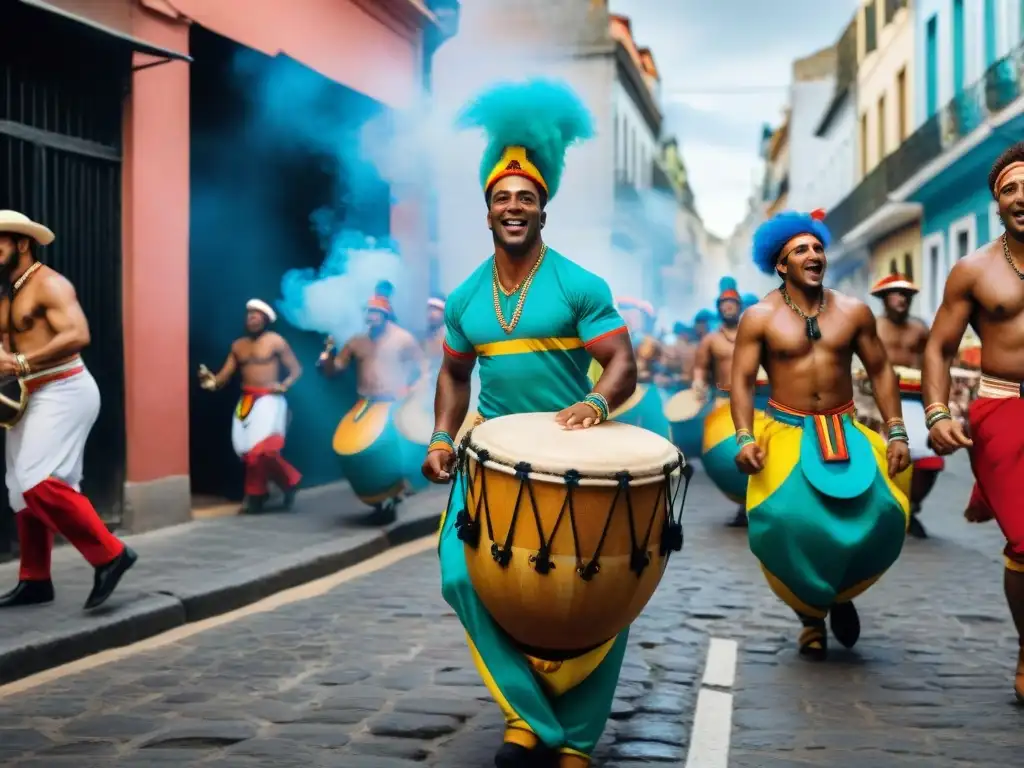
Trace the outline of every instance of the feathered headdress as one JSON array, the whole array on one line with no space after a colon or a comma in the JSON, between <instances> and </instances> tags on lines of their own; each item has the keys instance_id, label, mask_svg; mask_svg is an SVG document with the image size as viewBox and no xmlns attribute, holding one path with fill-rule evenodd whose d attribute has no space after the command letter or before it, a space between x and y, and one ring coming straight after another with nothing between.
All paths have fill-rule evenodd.
<instances>
[{"instance_id":1,"label":"feathered headdress","mask_svg":"<svg viewBox=\"0 0 1024 768\"><path fill-rule=\"evenodd\" d=\"M755 232L753 240L753 260L758 269L768 275L776 275L776 263L785 244L799 235L810 234L817 238L826 249L830 246L831 234L824 223L825 211L818 209L808 214L791 211L782 212L762 223Z\"/></svg>"},{"instance_id":2,"label":"feathered headdress","mask_svg":"<svg viewBox=\"0 0 1024 768\"><path fill-rule=\"evenodd\" d=\"M706 324L712 322L715 318L714 313L708 309L701 309L696 315L694 321L694 325L704 323Z\"/></svg>"},{"instance_id":3,"label":"feathered headdress","mask_svg":"<svg viewBox=\"0 0 1024 768\"><path fill-rule=\"evenodd\" d=\"M480 180L486 196L498 180L510 175L519 175L528 178L540 187L545 198L550 200L558 191L564 167L565 151L574 142L591 138L594 133L592 116L576 93L566 84L548 80L531 80L521 83L503 83L492 86L464 106L457 119L457 127L465 129L482 128L488 136L488 144L481 161Z\"/></svg>"},{"instance_id":4,"label":"feathered headdress","mask_svg":"<svg viewBox=\"0 0 1024 768\"><path fill-rule=\"evenodd\" d=\"M738 285L735 279L729 276L726 276L720 279L719 286L719 295L717 301L720 305L721 301L732 300L740 304L741 298L738 289Z\"/></svg>"},{"instance_id":5,"label":"feathered headdress","mask_svg":"<svg viewBox=\"0 0 1024 768\"><path fill-rule=\"evenodd\" d=\"M756 294L748 293L742 295L741 300L741 304L743 309L748 308L757 304L760 300Z\"/></svg>"}]
</instances>

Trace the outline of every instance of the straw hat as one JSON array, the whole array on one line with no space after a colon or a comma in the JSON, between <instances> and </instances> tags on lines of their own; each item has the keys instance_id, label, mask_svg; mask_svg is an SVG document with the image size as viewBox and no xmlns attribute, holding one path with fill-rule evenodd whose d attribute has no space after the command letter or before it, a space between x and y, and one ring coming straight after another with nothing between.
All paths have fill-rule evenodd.
<instances>
[{"instance_id":1,"label":"straw hat","mask_svg":"<svg viewBox=\"0 0 1024 768\"><path fill-rule=\"evenodd\" d=\"M25 235L33 239L42 246L51 244L55 238L54 233L46 227L33 221L23 214L12 210L0 210L0 233L9 233Z\"/></svg>"}]
</instances>

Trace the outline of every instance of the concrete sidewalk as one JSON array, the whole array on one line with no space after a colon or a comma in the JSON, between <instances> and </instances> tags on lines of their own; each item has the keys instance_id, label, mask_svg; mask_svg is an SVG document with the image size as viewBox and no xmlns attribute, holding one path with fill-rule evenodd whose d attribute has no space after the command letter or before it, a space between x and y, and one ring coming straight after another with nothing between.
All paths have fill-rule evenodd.
<instances>
[{"instance_id":1,"label":"concrete sidewalk","mask_svg":"<svg viewBox=\"0 0 1024 768\"><path fill-rule=\"evenodd\" d=\"M93 569L69 546L58 547L53 553L53 577L58 599L50 605L8 609L0 612L0 685L107 649L129 644L184 624L228 612L277 592L330 574L381 553L391 547L435 532L449 489L430 490L405 500L398 510L398 521L385 529L361 526L358 519L368 511L345 485L300 492L293 511L251 516L233 516L202 520L125 538L140 557L106 605L88 614L81 608L93 583ZM17 580L17 562L0 564L0 592L13 587Z\"/></svg>"}]
</instances>

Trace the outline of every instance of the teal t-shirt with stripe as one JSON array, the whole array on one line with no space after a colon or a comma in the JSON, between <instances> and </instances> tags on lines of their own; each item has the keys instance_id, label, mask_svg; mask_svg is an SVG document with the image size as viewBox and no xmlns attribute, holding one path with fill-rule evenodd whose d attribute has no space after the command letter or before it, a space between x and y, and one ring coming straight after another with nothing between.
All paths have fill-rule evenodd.
<instances>
[{"instance_id":1,"label":"teal t-shirt with stripe","mask_svg":"<svg viewBox=\"0 0 1024 768\"><path fill-rule=\"evenodd\" d=\"M586 347L610 335L627 332L625 324L615 307L609 287L604 280L549 248L530 285L518 325L507 334L497 320L494 305L492 259L488 259L448 296L445 309L445 352L458 358L478 358L481 387L478 411L486 419L517 413L559 411L579 401L592 389L587 373L592 359ZM506 297L502 291L497 292L506 323L512 319L521 292Z\"/></svg>"}]
</instances>

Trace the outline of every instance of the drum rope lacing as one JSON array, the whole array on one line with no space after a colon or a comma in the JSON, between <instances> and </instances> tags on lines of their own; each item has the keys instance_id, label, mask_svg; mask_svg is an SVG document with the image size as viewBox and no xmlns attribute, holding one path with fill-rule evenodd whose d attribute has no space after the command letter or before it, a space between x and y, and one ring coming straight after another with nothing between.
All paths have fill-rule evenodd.
<instances>
[{"instance_id":1,"label":"drum rope lacing","mask_svg":"<svg viewBox=\"0 0 1024 768\"><path fill-rule=\"evenodd\" d=\"M630 531L630 569L639 577L650 563L650 541L659 511L664 514L664 526L658 554L664 557L682 549L684 540L681 518L693 470L680 453L676 464L664 464L662 471L664 476L642 542L639 539L630 489L631 474L627 472L616 473L617 486L598 543L592 556L585 562L580 547L573 491L579 487L582 476L577 470L567 470L561 475L567 490L551 533L545 534L530 475L534 468L527 462L520 462L513 468L520 483L508 530L501 545L495 535L488 499L484 466L491 458L489 452L483 449L476 450L477 472L469 476L468 450L471 432L461 441L456 462L455 476L447 505L450 509L460 477L463 482L463 506L456 519L455 526L459 539L475 549L479 546L482 511L491 543L491 556L504 569L511 563L513 541L525 490L531 504L540 547L528 560L540 575L548 574L556 565L551 559L551 544L567 515L572 531L577 574L585 581L591 581L600 571L600 558L619 499L625 497ZM471 507L470 495L478 476L480 480L480 491ZM673 484L673 475L679 469L680 479Z\"/></svg>"}]
</instances>

